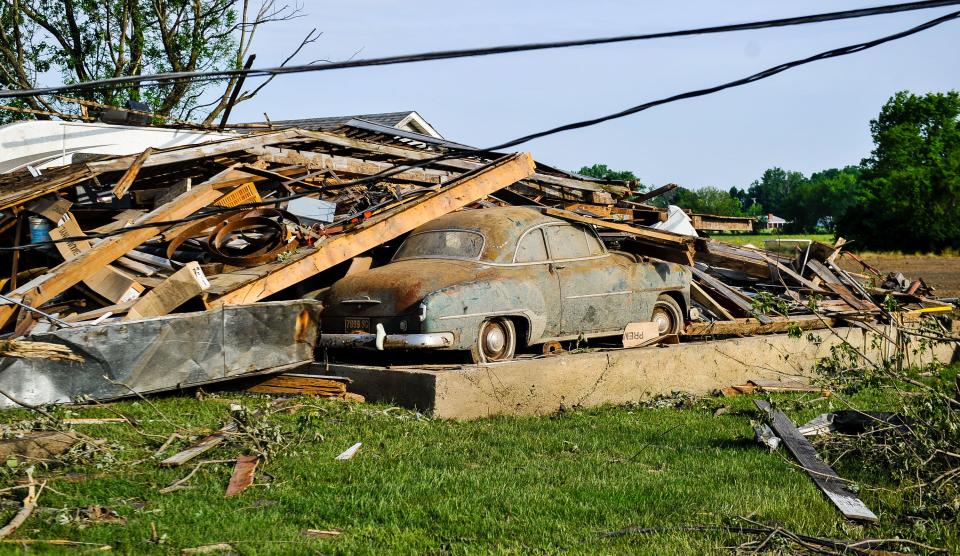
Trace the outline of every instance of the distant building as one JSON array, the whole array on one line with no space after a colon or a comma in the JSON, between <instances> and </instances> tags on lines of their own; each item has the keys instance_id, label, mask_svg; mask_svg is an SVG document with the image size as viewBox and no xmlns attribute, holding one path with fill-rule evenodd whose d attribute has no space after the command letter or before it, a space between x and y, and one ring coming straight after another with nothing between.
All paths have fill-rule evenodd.
<instances>
[{"instance_id":1,"label":"distant building","mask_svg":"<svg viewBox=\"0 0 960 556\"><path fill-rule=\"evenodd\" d=\"M766 229L781 229L784 225L790 222L769 212L767 216Z\"/></svg>"},{"instance_id":2,"label":"distant building","mask_svg":"<svg viewBox=\"0 0 960 556\"><path fill-rule=\"evenodd\" d=\"M322 117L288 120L271 120L270 124L274 127L294 127L302 129L317 131L331 131L351 122L358 120L382 126L415 133L439 139L443 139L442 135L436 131L434 127L415 111L367 114L348 116Z\"/></svg>"}]
</instances>

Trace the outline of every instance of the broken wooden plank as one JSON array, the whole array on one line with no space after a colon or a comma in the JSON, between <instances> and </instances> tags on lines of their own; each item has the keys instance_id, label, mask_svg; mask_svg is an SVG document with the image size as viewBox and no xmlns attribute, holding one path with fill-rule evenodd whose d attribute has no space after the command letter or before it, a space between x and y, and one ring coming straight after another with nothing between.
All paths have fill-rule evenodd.
<instances>
[{"instance_id":1,"label":"broken wooden plank","mask_svg":"<svg viewBox=\"0 0 960 556\"><path fill-rule=\"evenodd\" d=\"M730 321L700 322L689 323L684 330L684 336L737 335L748 335L782 333L786 333L792 330L810 330L823 329L829 326L835 326L837 321L831 318L821 318L815 315L803 315L788 318L778 317L770 317L772 322L764 324L753 318L743 318Z\"/></svg>"},{"instance_id":2,"label":"broken wooden plank","mask_svg":"<svg viewBox=\"0 0 960 556\"><path fill-rule=\"evenodd\" d=\"M227 273L211 278L212 287L208 293L212 298L211 305L251 303L275 293L396 237L438 217L469 204L532 174L534 170L534 161L529 153L519 153L499 160L473 173L466 175L436 191L376 215L353 230L331 238L314 248L302 251L281 262L244 270L240 279ZM258 267L267 271L262 274L257 273Z\"/></svg>"},{"instance_id":3,"label":"broken wooden plank","mask_svg":"<svg viewBox=\"0 0 960 556\"><path fill-rule=\"evenodd\" d=\"M641 204L649 200L676 189L679 185L672 183L670 183L645 193L642 193L628 202L631 204Z\"/></svg>"},{"instance_id":4,"label":"broken wooden plank","mask_svg":"<svg viewBox=\"0 0 960 556\"><path fill-rule=\"evenodd\" d=\"M135 229L116 236L109 237L74 258L59 265L37 279L20 287L9 296L19 301L29 298L31 306L39 306L67 290L149 239L166 227L161 225ZM249 179L246 174L227 169L178 197L166 205L157 208L137 220L136 224L147 224L183 218L217 200L223 194L214 187L222 182L230 182L242 174L245 182ZM0 305L0 327L4 326L16 312L18 306L11 304Z\"/></svg>"},{"instance_id":5,"label":"broken wooden plank","mask_svg":"<svg viewBox=\"0 0 960 556\"><path fill-rule=\"evenodd\" d=\"M259 456L253 455L242 455L237 457L236 463L227 488L225 493L225 497L231 497L239 494L253 483L255 471L260 460Z\"/></svg>"},{"instance_id":6,"label":"broken wooden plank","mask_svg":"<svg viewBox=\"0 0 960 556\"><path fill-rule=\"evenodd\" d=\"M168 277L161 283L138 300L128 311L125 320L131 320L166 315L187 301L199 295L211 286L196 261L190 261L179 270Z\"/></svg>"},{"instance_id":7,"label":"broken wooden plank","mask_svg":"<svg viewBox=\"0 0 960 556\"><path fill-rule=\"evenodd\" d=\"M132 276L125 272L110 265L106 265L83 279L83 283L97 294L112 303L122 303L139 297L145 288ZM49 232L51 239L58 240L69 238L81 238L85 235L70 212L66 212L60 219L61 224ZM55 244L58 251L63 257L65 261L69 261L92 249L91 242L83 239L69 241L61 241Z\"/></svg>"},{"instance_id":8,"label":"broken wooden plank","mask_svg":"<svg viewBox=\"0 0 960 556\"><path fill-rule=\"evenodd\" d=\"M126 194L130 187L136 179L144 163L150 156L153 152L153 147L148 147L135 157L128 168L114 186L113 191L114 196L118 199L123 198Z\"/></svg>"},{"instance_id":9,"label":"broken wooden plank","mask_svg":"<svg viewBox=\"0 0 960 556\"><path fill-rule=\"evenodd\" d=\"M817 260L812 259L807 262L807 267L819 278L825 286L843 299L848 305L857 310L872 310L877 308L872 303L868 305L854 295L828 268Z\"/></svg>"},{"instance_id":10,"label":"broken wooden plank","mask_svg":"<svg viewBox=\"0 0 960 556\"><path fill-rule=\"evenodd\" d=\"M730 321L735 320L734 316L708 294L698 283L691 281L690 288L690 295L692 300L702 305L723 319Z\"/></svg>"},{"instance_id":11,"label":"broken wooden plank","mask_svg":"<svg viewBox=\"0 0 960 556\"><path fill-rule=\"evenodd\" d=\"M848 489L834 470L820 459L815 449L806 438L802 436L795 425L783 412L773 409L769 403L763 400L754 400L755 405L768 416L773 429L782 440L787 449L800 464L816 484L847 519L875 522L879 520L855 494Z\"/></svg>"},{"instance_id":12,"label":"broken wooden plank","mask_svg":"<svg viewBox=\"0 0 960 556\"><path fill-rule=\"evenodd\" d=\"M305 395L328 397L339 397L346 393L349 379L342 377L287 373L273 376L247 389L253 393L280 394Z\"/></svg>"},{"instance_id":13,"label":"broken wooden plank","mask_svg":"<svg viewBox=\"0 0 960 556\"><path fill-rule=\"evenodd\" d=\"M182 465L210 450L222 443L228 435L237 431L238 427L234 420L216 432L203 438L188 448L161 461L160 465L166 467L173 467Z\"/></svg>"},{"instance_id":14,"label":"broken wooden plank","mask_svg":"<svg viewBox=\"0 0 960 556\"><path fill-rule=\"evenodd\" d=\"M725 300L728 302L728 306L734 308L744 315L752 315L763 324L768 324L774 321L771 318L765 315L755 313L752 303L747 300L744 295L717 279L703 271L693 266L692 270L695 278L704 286L713 292L718 297L717 301L721 303Z\"/></svg>"}]
</instances>

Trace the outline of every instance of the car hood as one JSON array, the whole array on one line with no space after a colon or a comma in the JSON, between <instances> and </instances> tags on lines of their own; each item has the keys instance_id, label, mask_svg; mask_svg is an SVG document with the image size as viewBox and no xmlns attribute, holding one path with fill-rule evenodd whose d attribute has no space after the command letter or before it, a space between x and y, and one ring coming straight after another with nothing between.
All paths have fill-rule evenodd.
<instances>
[{"instance_id":1,"label":"car hood","mask_svg":"<svg viewBox=\"0 0 960 556\"><path fill-rule=\"evenodd\" d=\"M395 262L373 269L345 277L334 284L324 297L324 316L390 316L417 312L419 304L425 295L446 287L474 280L488 278L492 268L477 262L442 259L413 259Z\"/></svg>"}]
</instances>

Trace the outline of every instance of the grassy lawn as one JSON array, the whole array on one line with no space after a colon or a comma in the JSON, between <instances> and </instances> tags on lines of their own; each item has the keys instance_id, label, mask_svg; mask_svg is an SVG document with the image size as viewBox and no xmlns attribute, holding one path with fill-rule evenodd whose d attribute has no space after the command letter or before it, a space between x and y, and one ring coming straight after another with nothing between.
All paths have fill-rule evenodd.
<instances>
[{"instance_id":1,"label":"grassy lawn","mask_svg":"<svg viewBox=\"0 0 960 556\"><path fill-rule=\"evenodd\" d=\"M739 245L751 244L756 247L763 248L765 240L782 239L810 239L832 245L835 239L832 234L785 234L763 233L739 234L741 233L718 233L714 234L709 234L711 238L716 240Z\"/></svg>"},{"instance_id":2,"label":"grassy lawn","mask_svg":"<svg viewBox=\"0 0 960 556\"><path fill-rule=\"evenodd\" d=\"M779 523L797 533L848 539L900 535L960 550L957 528L927 522L919 529L896 517L907 502L888 491L863 488L861 498L882 518L878 526L863 526L845 522L809 479L782 451L769 453L755 445L749 419L756 416L750 397L705 399L682 409L630 406L568 411L551 417L511 417L462 422L441 421L389 406L298 398L287 400L288 409L254 421L255 430L205 454L199 460L228 460L271 437L268 459L258 467L256 483L236 498L223 497L233 465L226 463L205 464L187 483L190 488L163 495L158 491L188 474L195 464L161 470L153 454L169 435L178 430L195 436L219 427L228 417L230 400L252 409L266 406L272 399L233 392L202 399L178 397L128 402L76 410L76 417L115 417L118 411L137 419L140 429L124 424L75 426L90 437L108 440L93 456L37 469L36 476L50 480L39 501L40 507L12 537L16 539L64 539L112 545L118 553L177 553L183 548L227 542L240 554L311 553L527 553L532 552L688 554L719 553L750 538L726 532L681 531L678 526L732 523L741 515L766 524ZM818 413L844 407L839 401L809 394L771 396L795 421L802 422ZM888 391L873 389L860 392L851 400L879 411L890 400ZM845 478L886 487L883 478L862 476L856 461L841 461L836 468ZM125 520L124 524L84 519L82 510L92 506L108 507ZM5 524L16 511L23 492L5 492L0 521ZM630 526L668 528L661 533L603 536ZM335 461L335 456L356 442L364 443L354 460ZM342 531L334 539L303 536L304 528ZM0 414L6 425L37 416L19 411ZM8 462L5 487L24 476ZM190 444L183 438L162 453L163 458ZM58 550L33 544L30 551ZM713 412L723 405L729 409L717 417Z\"/></svg>"}]
</instances>

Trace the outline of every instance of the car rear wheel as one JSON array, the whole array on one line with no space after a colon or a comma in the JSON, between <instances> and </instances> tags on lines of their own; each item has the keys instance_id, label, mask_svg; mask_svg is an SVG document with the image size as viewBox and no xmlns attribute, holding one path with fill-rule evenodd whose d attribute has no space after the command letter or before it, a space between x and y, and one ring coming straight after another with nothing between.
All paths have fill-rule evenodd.
<instances>
[{"instance_id":1,"label":"car rear wheel","mask_svg":"<svg viewBox=\"0 0 960 556\"><path fill-rule=\"evenodd\" d=\"M507 360L513 358L516 348L516 331L513 322L506 318L492 318L484 321L480 326L476 342L471 350L471 357L474 363L480 363Z\"/></svg>"},{"instance_id":2,"label":"car rear wheel","mask_svg":"<svg viewBox=\"0 0 960 556\"><path fill-rule=\"evenodd\" d=\"M664 294L659 296L654 306L651 321L655 322L658 326L658 331L659 335L674 334L678 334L682 326L683 320L682 312L680 307L672 297Z\"/></svg>"}]
</instances>

